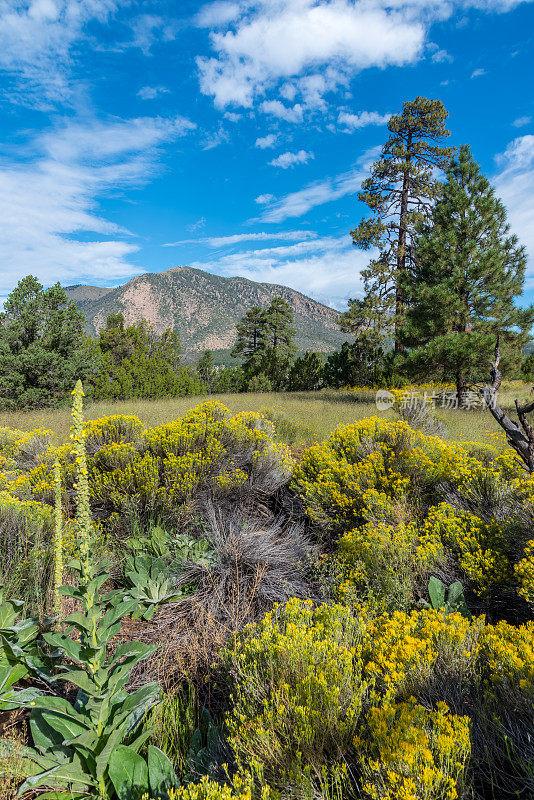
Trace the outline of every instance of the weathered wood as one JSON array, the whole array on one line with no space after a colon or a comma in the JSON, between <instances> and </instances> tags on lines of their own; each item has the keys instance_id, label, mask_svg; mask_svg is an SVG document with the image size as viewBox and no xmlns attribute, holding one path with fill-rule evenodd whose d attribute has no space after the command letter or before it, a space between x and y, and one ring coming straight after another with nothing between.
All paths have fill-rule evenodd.
<instances>
[{"instance_id":1,"label":"weathered wood","mask_svg":"<svg viewBox=\"0 0 534 800\"><path fill-rule=\"evenodd\" d=\"M534 410L534 402L520 407L516 399L515 403L520 425L508 416L499 405L497 401L497 392L502 382L502 374L499 368L501 353L499 337L496 344L494 361L492 362L491 377L491 383L484 386L481 391L484 400L493 416L504 431L508 442L518 455L518 460L525 469L530 473L534 472L534 430L525 416Z\"/></svg>"}]
</instances>

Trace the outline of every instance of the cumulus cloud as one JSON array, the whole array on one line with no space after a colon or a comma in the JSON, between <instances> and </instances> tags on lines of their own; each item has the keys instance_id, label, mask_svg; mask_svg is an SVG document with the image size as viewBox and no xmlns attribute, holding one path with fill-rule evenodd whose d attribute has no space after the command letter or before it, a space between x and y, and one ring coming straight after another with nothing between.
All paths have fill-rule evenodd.
<instances>
[{"instance_id":1,"label":"cumulus cloud","mask_svg":"<svg viewBox=\"0 0 534 800\"><path fill-rule=\"evenodd\" d=\"M275 145L278 137L274 134L269 134L265 136L257 138L255 143L255 147L262 149L273 148Z\"/></svg>"},{"instance_id":2,"label":"cumulus cloud","mask_svg":"<svg viewBox=\"0 0 534 800\"><path fill-rule=\"evenodd\" d=\"M311 183L302 189L288 194L278 200L274 200L267 203L267 207L259 217L262 222L277 223L289 218L302 216L314 207L336 200L347 195L358 191L366 174L358 168L354 168L333 178L329 178Z\"/></svg>"},{"instance_id":3,"label":"cumulus cloud","mask_svg":"<svg viewBox=\"0 0 534 800\"><path fill-rule=\"evenodd\" d=\"M185 134L193 125L185 119L142 118L108 123L99 121L69 122L29 143L27 159L16 163L0 159L0 262L2 266L0 281L0 295L7 294L21 277L31 272L45 284L78 282L88 280L100 283L129 277L142 271L128 259L138 248L130 233L98 213L97 200L112 191L144 185L157 170L158 146Z\"/></svg>"},{"instance_id":4,"label":"cumulus cloud","mask_svg":"<svg viewBox=\"0 0 534 800\"><path fill-rule=\"evenodd\" d=\"M508 216L513 232L517 234L521 243L526 246L530 258L528 269L529 279L528 284L531 289L534 285L534 135L527 135L517 138L510 142L505 151L496 158L499 170L493 181L497 194L503 201L508 211Z\"/></svg>"},{"instance_id":5,"label":"cumulus cloud","mask_svg":"<svg viewBox=\"0 0 534 800\"><path fill-rule=\"evenodd\" d=\"M269 163L270 165L284 169L296 166L298 164L306 164L309 160L314 158L314 153L307 151L301 149L301 150L295 153L290 152L286 152L273 159Z\"/></svg>"},{"instance_id":6,"label":"cumulus cloud","mask_svg":"<svg viewBox=\"0 0 534 800\"><path fill-rule=\"evenodd\" d=\"M386 114L382 115L375 111L363 111L357 114L349 113L345 111L341 111L338 116L338 124L342 127L343 131L349 133L360 128L372 125L385 125L389 120L392 114Z\"/></svg>"},{"instance_id":7,"label":"cumulus cloud","mask_svg":"<svg viewBox=\"0 0 534 800\"><path fill-rule=\"evenodd\" d=\"M291 107L284 104L278 100L263 101L260 106L261 111L265 113L288 122L297 123L303 121L303 113L304 109L302 105L298 103Z\"/></svg>"},{"instance_id":8,"label":"cumulus cloud","mask_svg":"<svg viewBox=\"0 0 534 800\"><path fill-rule=\"evenodd\" d=\"M213 96L217 106L224 107L231 102L251 108L255 97L278 81L300 75L312 66L338 64L340 69L354 72L372 66L384 67L390 64L404 64L413 61L420 53L424 40L424 26L416 20L406 20L401 12L374 4L355 3L350 0L337 0L330 2L316 2L312 0L278 0L268 3L260 1L240 3L240 16L232 15L233 29L212 31L211 44L217 55L211 58L201 57L197 60L200 72L201 88L204 93Z\"/></svg>"},{"instance_id":9,"label":"cumulus cloud","mask_svg":"<svg viewBox=\"0 0 534 800\"><path fill-rule=\"evenodd\" d=\"M349 81L359 71L372 67L400 66L413 63L423 56L428 45L435 63L450 61L452 56L427 39L432 25L449 19L459 6L465 9L473 7L489 12L506 12L518 5L522 0L460 0L456 4L443 0L397 0L393 4L380 0L239 0L233 2L218 2L205 5L197 15L198 24L211 28L210 39L213 55L197 58L202 93L213 97L216 106L223 108L230 104L251 108L257 102L277 102L275 106L264 106L263 110L285 119L289 108L277 98L264 96L275 90L286 101L293 102L299 92L302 96L298 104L306 109L324 107L324 95Z\"/></svg>"},{"instance_id":10,"label":"cumulus cloud","mask_svg":"<svg viewBox=\"0 0 534 800\"><path fill-rule=\"evenodd\" d=\"M205 261L201 260L194 262L191 266L228 276L238 275L252 280L287 285L327 305L341 310L346 307L348 298L361 295L362 287L360 272L374 254L359 252L353 246L349 235L338 237L325 237L274 247L242 250Z\"/></svg>"}]
</instances>

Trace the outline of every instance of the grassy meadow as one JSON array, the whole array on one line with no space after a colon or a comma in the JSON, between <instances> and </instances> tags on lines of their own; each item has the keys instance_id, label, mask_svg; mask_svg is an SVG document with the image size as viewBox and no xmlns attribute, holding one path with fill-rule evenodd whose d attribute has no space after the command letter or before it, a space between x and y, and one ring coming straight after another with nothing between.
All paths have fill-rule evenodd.
<instances>
[{"instance_id":1,"label":"grassy meadow","mask_svg":"<svg viewBox=\"0 0 534 800\"><path fill-rule=\"evenodd\" d=\"M377 411L374 390L362 390L355 391L333 390L293 393L282 392L264 393L223 394L154 400L138 399L111 401L88 402L85 410L86 418L92 420L115 414L133 414L149 427L161 425L184 415L188 410L205 401L214 400L226 406L233 414L244 411L265 411L279 419L289 421L289 426L278 425L278 435L295 445L306 445L326 439L337 426L376 416L388 420L396 420L397 414L391 410ZM446 438L455 441L473 441L484 442L502 439L500 428L488 411L479 408L463 411L439 408L439 402L434 414L446 427ZM51 429L58 444L67 438L71 422L70 408L66 405L58 408L10 412L0 411L0 427L7 427L25 431L40 428ZM502 407L513 409L515 397L522 403L532 399L529 384L514 382L503 389L499 396Z\"/></svg>"}]
</instances>

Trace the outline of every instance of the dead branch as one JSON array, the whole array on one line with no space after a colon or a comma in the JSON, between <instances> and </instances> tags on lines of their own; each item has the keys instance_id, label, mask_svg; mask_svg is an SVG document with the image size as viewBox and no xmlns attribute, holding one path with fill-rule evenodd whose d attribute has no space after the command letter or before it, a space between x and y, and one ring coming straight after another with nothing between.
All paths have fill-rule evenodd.
<instances>
[{"instance_id":1,"label":"dead branch","mask_svg":"<svg viewBox=\"0 0 534 800\"><path fill-rule=\"evenodd\" d=\"M495 351L491 372L491 383L484 386L481 391L484 400L493 416L505 432L509 445L516 451L520 463L530 473L534 472L534 430L528 421L526 415L534 410L534 402L520 407L516 399L515 403L520 425L506 414L497 402L497 392L502 382L502 374L499 368L501 355L500 340L498 336Z\"/></svg>"}]
</instances>

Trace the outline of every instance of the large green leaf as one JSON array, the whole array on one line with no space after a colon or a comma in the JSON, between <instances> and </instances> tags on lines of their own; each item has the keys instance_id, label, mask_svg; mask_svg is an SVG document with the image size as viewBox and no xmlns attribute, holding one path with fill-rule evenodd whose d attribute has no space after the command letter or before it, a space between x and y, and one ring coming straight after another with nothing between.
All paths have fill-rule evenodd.
<instances>
[{"instance_id":1,"label":"large green leaf","mask_svg":"<svg viewBox=\"0 0 534 800\"><path fill-rule=\"evenodd\" d=\"M58 756L58 752L63 746L64 742L62 734L48 724L42 715L42 710L32 712L30 719L30 730L35 747L45 755L54 752L54 756ZM68 751L64 748L66 760ZM56 763L63 759L56 757Z\"/></svg>"},{"instance_id":2,"label":"large green leaf","mask_svg":"<svg viewBox=\"0 0 534 800\"><path fill-rule=\"evenodd\" d=\"M433 608L436 609L442 608L445 604L445 596L446 588L442 581L434 576L431 576L429 582L428 589Z\"/></svg>"},{"instance_id":3,"label":"large green leaf","mask_svg":"<svg viewBox=\"0 0 534 800\"><path fill-rule=\"evenodd\" d=\"M61 734L65 742L87 731L87 725L81 723L69 716L54 712L40 711L41 715L48 725Z\"/></svg>"},{"instance_id":4,"label":"large green leaf","mask_svg":"<svg viewBox=\"0 0 534 800\"><path fill-rule=\"evenodd\" d=\"M113 752L109 761L108 773L119 800L133 800L144 792L148 792L148 770L147 765L143 758L136 753L130 748L124 745L118 745Z\"/></svg>"},{"instance_id":5,"label":"large green leaf","mask_svg":"<svg viewBox=\"0 0 534 800\"><path fill-rule=\"evenodd\" d=\"M159 798L166 800L170 788L178 788L179 783L172 764L167 755L154 745L149 745L147 758L149 777L149 783L150 791L154 799Z\"/></svg>"},{"instance_id":6,"label":"large green leaf","mask_svg":"<svg viewBox=\"0 0 534 800\"><path fill-rule=\"evenodd\" d=\"M65 636L62 634L55 632L49 632L42 634L45 641L53 647L62 649L70 659L77 662L81 661L84 648L82 644Z\"/></svg>"},{"instance_id":7,"label":"large green leaf","mask_svg":"<svg viewBox=\"0 0 534 800\"><path fill-rule=\"evenodd\" d=\"M79 784L90 787L96 787L92 777L84 773L72 764L61 764L42 773L30 777L26 779L19 789L17 797L21 797L26 791L44 786L50 788L56 786L68 788L69 784Z\"/></svg>"}]
</instances>

